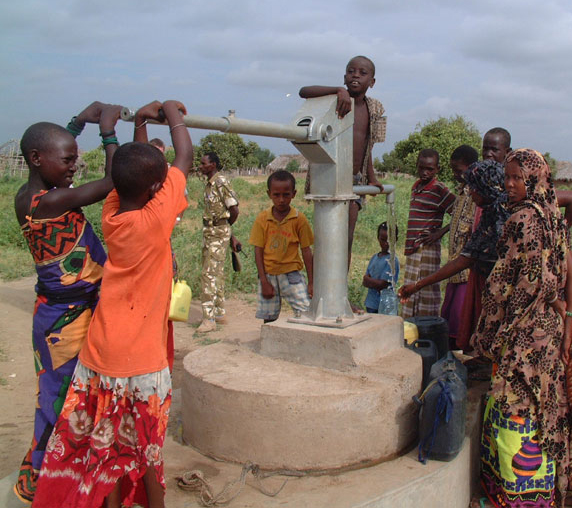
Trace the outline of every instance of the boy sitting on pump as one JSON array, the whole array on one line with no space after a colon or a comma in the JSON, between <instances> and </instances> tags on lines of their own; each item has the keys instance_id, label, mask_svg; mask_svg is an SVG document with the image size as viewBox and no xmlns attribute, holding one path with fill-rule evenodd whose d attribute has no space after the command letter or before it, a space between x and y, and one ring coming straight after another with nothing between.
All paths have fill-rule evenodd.
<instances>
[{"instance_id":1,"label":"boy sitting on pump","mask_svg":"<svg viewBox=\"0 0 572 508\"><path fill-rule=\"evenodd\" d=\"M268 194L273 203L272 207L259 213L253 225L249 241L255 248L255 259L259 277L257 317L266 323L277 320L281 309L281 298L285 298L297 315L308 310L313 292L313 260L311 248L313 241L313 233L308 221L304 214L289 205L296 194L295 180L291 172L280 170L271 174L267 180ZM300 271L303 265L299 252L300 247L308 278L308 288Z\"/></svg>"},{"instance_id":2,"label":"boy sitting on pump","mask_svg":"<svg viewBox=\"0 0 572 508\"><path fill-rule=\"evenodd\" d=\"M345 87L329 86L306 86L300 89L299 94L301 98L312 98L330 95L337 95L338 99L336 111L341 119L351 110L352 104L351 99L354 98L353 155L353 185L372 185L384 189L375 177L372 159L372 150L374 143L385 141L386 118L383 114L384 110L383 105L377 100L366 96L366 91L375 85L375 65L370 59L364 56L356 56L347 63L344 79ZM348 232L348 268L350 263L354 232L358 214L362 207L363 198L350 201Z\"/></svg>"}]
</instances>

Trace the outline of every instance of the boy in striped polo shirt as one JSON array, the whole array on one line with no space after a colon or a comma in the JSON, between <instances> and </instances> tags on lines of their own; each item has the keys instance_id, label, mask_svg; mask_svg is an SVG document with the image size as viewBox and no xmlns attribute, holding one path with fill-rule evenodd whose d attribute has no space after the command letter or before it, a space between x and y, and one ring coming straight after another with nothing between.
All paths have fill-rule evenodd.
<instances>
[{"instance_id":1,"label":"boy in striped polo shirt","mask_svg":"<svg viewBox=\"0 0 572 508\"><path fill-rule=\"evenodd\" d=\"M424 149L419 152L416 166L419 178L412 187L405 251L406 261L404 280L404 285L412 284L434 272L440 268L441 247L440 238L448 231L448 227L442 228L444 214L451 212L456 196L442 183L437 180L436 176L440 168L438 152L432 149ZM402 318L415 316L429 315L438 316L440 305L440 287L438 283L421 289L409 298L402 306Z\"/></svg>"}]
</instances>

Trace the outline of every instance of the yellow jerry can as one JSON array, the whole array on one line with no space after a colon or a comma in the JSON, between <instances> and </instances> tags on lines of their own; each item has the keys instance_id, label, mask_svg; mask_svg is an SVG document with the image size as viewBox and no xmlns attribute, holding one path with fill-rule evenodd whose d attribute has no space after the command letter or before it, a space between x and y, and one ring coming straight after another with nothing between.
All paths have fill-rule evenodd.
<instances>
[{"instance_id":1,"label":"yellow jerry can","mask_svg":"<svg viewBox=\"0 0 572 508\"><path fill-rule=\"evenodd\" d=\"M172 286L172 291L169 314L169 319L173 321L181 321L186 322L188 318L192 296L191 288L187 284L184 280L173 281Z\"/></svg>"},{"instance_id":2,"label":"yellow jerry can","mask_svg":"<svg viewBox=\"0 0 572 508\"><path fill-rule=\"evenodd\" d=\"M414 342L419 338L417 326L413 323L404 320L404 334L405 342L410 345Z\"/></svg>"}]
</instances>

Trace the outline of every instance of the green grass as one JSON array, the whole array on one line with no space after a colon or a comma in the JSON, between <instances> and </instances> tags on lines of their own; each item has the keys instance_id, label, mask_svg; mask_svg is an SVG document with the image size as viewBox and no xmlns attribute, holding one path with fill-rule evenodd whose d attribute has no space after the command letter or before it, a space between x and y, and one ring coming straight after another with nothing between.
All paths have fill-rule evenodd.
<instances>
[{"instance_id":1,"label":"green grass","mask_svg":"<svg viewBox=\"0 0 572 508\"><path fill-rule=\"evenodd\" d=\"M5 177L0 177L0 278L5 279L13 279L33 274L34 272L34 265L19 227L14 210L14 198L19 187L26 181L20 178L3 176Z\"/></svg>"},{"instance_id":2,"label":"green grass","mask_svg":"<svg viewBox=\"0 0 572 508\"><path fill-rule=\"evenodd\" d=\"M253 249L248 244L250 230L257 214L271 204L267 196L265 179L259 178L236 178L231 182L240 199L240 213L238 221L233 227L233 232L243 244L247 257L241 256L242 271L238 273L233 272L229 255L226 266L226 295L242 295L254 302L257 285L257 276ZM195 177L190 177L187 185L190 203L180 224L173 230L172 241L178 263L180 277L190 285L196 299L200 293L202 226L202 201L204 183ZM33 262L16 220L13 208L14 195L25 180L3 176L0 180L0 278L6 280L34 274ZM368 197L364 209L360 212L355 232L351 268L349 276L348 294L351 302L362 305L367 291L361 283L369 258L380 249L375 236L378 224L388 219L388 209L384 195L372 198ZM396 252L401 264L401 281L403 277L405 261L403 254L409 204L410 190L414 180L393 178L383 181L396 185L395 207L399 232ZM312 204L303 199L304 179L297 179L298 194L292 204L306 214L311 222L313 215ZM97 234L101 237L101 212L102 204L98 203L84 208L85 213ZM98 176L89 174L87 178L76 183L77 186ZM443 257L446 258L447 234L443 240Z\"/></svg>"},{"instance_id":3,"label":"green grass","mask_svg":"<svg viewBox=\"0 0 572 508\"><path fill-rule=\"evenodd\" d=\"M201 346L206 346L218 343L219 341L220 343L220 339L213 339L206 337L198 341ZM202 336L204 334L199 334L199 336Z\"/></svg>"}]
</instances>

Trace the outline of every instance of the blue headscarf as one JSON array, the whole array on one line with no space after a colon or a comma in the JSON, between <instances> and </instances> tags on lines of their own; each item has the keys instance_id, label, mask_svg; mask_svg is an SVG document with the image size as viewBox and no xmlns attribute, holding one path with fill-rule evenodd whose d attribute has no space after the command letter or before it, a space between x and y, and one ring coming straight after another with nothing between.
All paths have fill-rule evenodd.
<instances>
[{"instance_id":1,"label":"blue headscarf","mask_svg":"<svg viewBox=\"0 0 572 508\"><path fill-rule=\"evenodd\" d=\"M497 250L497 243L505 223L510 214L507 207L507 197L504 187L504 168L502 164L491 160L487 160L472 163L464 174L464 178L469 188L475 191L488 202L482 208L482 214L479 224L462 251L462 255L476 260L478 270L486 276L490 273L498 257Z\"/></svg>"},{"instance_id":2,"label":"blue headscarf","mask_svg":"<svg viewBox=\"0 0 572 508\"><path fill-rule=\"evenodd\" d=\"M504 184L504 169L503 165L493 160L476 161L471 164L463 175L466 183L469 187L480 195L488 202L492 203L497 201L502 198L505 193ZM506 201L506 195L503 200Z\"/></svg>"}]
</instances>

